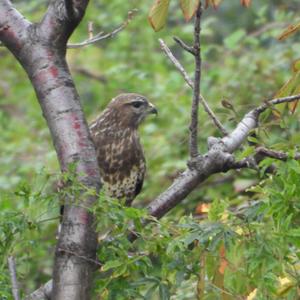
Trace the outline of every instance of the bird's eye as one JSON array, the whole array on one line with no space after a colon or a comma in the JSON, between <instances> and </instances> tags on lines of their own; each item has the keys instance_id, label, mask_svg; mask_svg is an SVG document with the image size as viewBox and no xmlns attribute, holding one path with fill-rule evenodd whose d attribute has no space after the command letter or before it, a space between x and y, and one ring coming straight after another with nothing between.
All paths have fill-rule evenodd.
<instances>
[{"instance_id":1,"label":"bird's eye","mask_svg":"<svg viewBox=\"0 0 300 300\"><path fill-rule=\"evenodd\" d=\"M132 102L132 106L136 108L138 108L142 106L144 104L140 101L134 101L136 102Z\"/></svg>"}]
</instances>

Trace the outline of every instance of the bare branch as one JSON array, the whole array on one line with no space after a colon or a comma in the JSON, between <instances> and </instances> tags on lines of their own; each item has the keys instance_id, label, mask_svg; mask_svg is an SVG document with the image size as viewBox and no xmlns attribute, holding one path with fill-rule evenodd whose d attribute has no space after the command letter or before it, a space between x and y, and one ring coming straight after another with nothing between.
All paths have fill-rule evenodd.
<instances>
[{"instance_id":1,"label":"bare branch","mask_svg":"<svg viewBox=\"0 0 300 300\"><path fill-rule=\"evenodd\" d=\"M202 5L200 1L198 8L196 12L194 26L194 45L195 69L194 81L193 98L191 114L191 121L189 129L190 129L190 157L195 158L199 155L198 146L198 121L199 99L200 92L201 72L201 52L200 37L200 33L201 27L200 27L202 11Z\"/></svg>"},{"instance_id":2,"label":"bare branch","mask_svg":"<svg viewBox=\"0 0 300 300\"><path fill-rule=\"evenodd\" d=\"M279 160L286 161L289 157L290 156L286 153L281 151L277 151L263 147L259 147L255 149L256 153L263 156L273 158ZM300 160L300 153L298 152L294 154L293 159L298 160Z\"/></svg>"},{"instance_id":3,"label":"bare branch","mask_svg":"<svg viewBox=\"0 0 300 300\"><path fill-rule=\"evenodd\" d=\"M261 105L255 109L258 114L259 112L259 114L263 112L267 109L272 107L272 106L284 103L289 103L294 101L298 101L300 96L299 94L297 95L293 95L285 97L272 99L270 100L265 101L264 104Z\"/></svg>"},{"instance_id":4,"label":"bare branch","mask_svg":"<svg viewBox=\"0 0 300 300\"><path fill-rule=\"evenodd\" d=\"M187 73L183 67L180 63L175 57L169 48L162 39L159 39L159 42L161 46L161 49L164 51L167 56L175 66L182 75L187 84L193 89L194 87L193 81L192 80Z\"/></svg>"},{"instance_id":5,"label":"bare branch","mask_svg":"<svg viewBox=\"0 0 300 300\"><path fill-rule=\"evenodd\" d=\"M191 79L179 61L178 61L169 48L162 39L159 39L160 44L162 49L171 61L182 75L187 84L193 89L194 87L193 81ZM204 109L211 119L217 128L221 131L223 135L227 135L228 134L226 130L216 116L209 106L207 102L201 94L200 95L200 103L203 105Z\"/></svg>"},{"instance_id":6,"label":"bare branch","mask_svg":"<svg viewBox=\"0 0 300 300\"><path fill-rule=\"evenodd\" d=\"M121 25L116 28L111 32L107 33L99 32L95 35L93 33L92 22L89 22L88 33L88 39L78 43L68 43L67 46L68 49L75 49L84 47L102 41L106 39L112 38L122 31L127 27L134 17L136 13L139 10L135 9L133 9L128 12L128 18ZM0 41L0 47L4 46ZM65 0L66 2L70 2L71 1Z\"/></svg>"},{"instance_id":7,"label":"bare branch","mask_svg":"<svg viewBox=\"0 0 300 300\"><path fill-rule=\"evenodd\" d=\"M177 37L173 37L174 41L179 45L185 50L193 55L195 55L195 51L194 48L187 45L179 38Z\"/></svg>"},{"instance_id":8,"label":"bare branch","mask_svg":"<svg viewBox=\"0 0 300 300\"><path fill-rule=\"evenodd\" d=\"M18 281L17 278L16 267L15 260L13 256L9 256L8 259L8 264L11 281L12 287L12 292L14 300L20 300L19 287Z\"/></svg>"},{"instance_id":9,"label":"bare branch","mask_svg":"<svg viewBox=\"0 0 300 300\"><path fill-rule=\"evenodd\" d=\"M256 128L258 124L259 115L267 109L272 107L274 105L296 101L300 100L300 95L294 95L286 97L273 99L266 101L263 104L247 113L230 135L226 136L222 139L222 142L225 146L227 151L231 153L240 147L240 146L244 141L247 137L249 135L250 131Z\"/></svg>"},{"instance_id":10,"label":"bare branch","mask_svg":"<svg viewBox=\"0 0 300 300\"><path fill-rule=\"evenodd\" d=\"M104 34L101 32L92 37L90 37L84 41L79 43L72 44L68 44L67 47L67 48L71 49L85 47L85 46L93 44L106 39L111 38L113 37L126 28L135 15L135 14L137 11L137 9L132 9L134 10L129 11L127 20L125 21L118 27L111 32Z\"/></svg>"}]
</instances>

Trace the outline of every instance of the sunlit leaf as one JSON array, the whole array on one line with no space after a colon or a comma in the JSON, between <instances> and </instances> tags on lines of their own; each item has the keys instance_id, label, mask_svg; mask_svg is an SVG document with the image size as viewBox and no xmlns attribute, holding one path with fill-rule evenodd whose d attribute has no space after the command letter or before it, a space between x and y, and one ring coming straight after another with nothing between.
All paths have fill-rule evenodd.
<instances>
[{"instance_id":1,"label":"sunlit leaf","mask_svg":"<svg viewBox=\"0 0 300 300\"><path fill-rule=\"evenodd\" d=\"M297 72L300 71L300 59L297 59L297 60L293 62L292 67L293 72Z\"/></svg>"},{"instance_id":2,"label":"sunlit leaf","mask_svg":"<svg viewBox=\"0 0 300 300\"><path fill-rule=\"evenodd\" d=\"M212 204L206 203L200 203L196 208L196 213L199 215L205 214L209 212L211 205Z\"/></svg>"},{"instance_id":3,"label":"sunlit leaf","mask_svg":"<svg viewBox=\"0 0 300 300\"><path fill-rule=\"evenodd\" d=\"M283 40L285 39L296 32L300 29L300 23L298 23L294 25L290 25L279 35L278 40Z\"/></svg>"},{"instance_id":4,"label":"sunlit leaf","mask_svg":"<svg viewBox=\"0 0 300 300\"><path fill-rule=\"evenodd\" d=\"M226 258L226 253L224 245L222 245L220 249L220 263L218 271L220 272L220 274L224 275L225 271L226 267L227 269L228 263L228 262Z\"/></svg>"},{"instance_id":5,"label":"sunlit leaf","mask_svg":"<svg viewBox=\"0 0 300 300\"><path fill-rule=\"evenodd\" d=\"M246 300L255 300L256 298L257 292L257 288L255 289L247 296Z\"/></svg>"},{"instance_id":6,"label":"sunlit leaf","mask_svg":"<svg viewBox=\"0 0 300 300\"><path fill-rule=\"evenodd\" d=\"M186 21L189 21L194 15L198 7L200 0L180 0L180 6L183 12L184 17Z\"/></svg>"},{"instance_id":7,"label":"sunlit leaf","mask_svg":"<svg viewBox=\"0 0 300 300\"><path fill-rule=\"evenodd\" d=\"M277 291L277 295L281 296L282 295L286 293L289 290L294 287L296 283L294 281L287 277L282 277L280 278L279 279L279 286Z\"/></svg>"},{"instance_id":8,"label":"sunlit leaf","mask_svg":"<svg viewBox=\"0 0 300 300\"><path fill-rule=\"evenodd\" d=\"M161 30L164 26L166 22L168 11L170 0L155 0L155 1L149 13L148 18L149 21L154 30L157 31Z\"/></svg>"}]
</instances>

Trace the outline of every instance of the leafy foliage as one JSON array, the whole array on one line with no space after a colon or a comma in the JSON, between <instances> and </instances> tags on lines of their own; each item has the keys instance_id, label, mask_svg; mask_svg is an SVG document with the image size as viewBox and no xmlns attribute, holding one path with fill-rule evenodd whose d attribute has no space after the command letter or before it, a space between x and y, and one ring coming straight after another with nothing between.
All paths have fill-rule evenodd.
<instances>
[{"instance_id":1,"label":"leafy foliage","mask_svg":"<svg viewBox=\"0 0 300 300\"><path fill-rule=\"evenodd\" d=\"M94 208L101 241L97 256L102 265L97 269L94 290L94 298L119 299L236 299L255 297L259 299L298 299L297 285L299 278L299 162L291 160L279 163L269 159L261 163L260 172L246 171L215 176L188 197L183 203L160 221L155 220L145 227L140 220L148 218L143 207L168 186L177 173L185 167L187 155L187 139L191 92L158 48L157 37L164 38L175 54L192 74L193 59L177 47L170 37L175 34L191 45L193 24L184 22L177 1L170 1L167 30L156 33L146 23L150 3L135 0L131 1L95 1L90 4L85 20L72 38L72 42L85 40L87 24L91 19L94 23L94 30L108 32L123 22L128 11L134 7L139 8L140 14L118 36L91 47L68 51L67 58L81 97L87 118L91 120L103 109L108 101L121 91L138 92L147 96L159 109L159 118L144 125L141 132L149 169L144 188L133 208L126 208L116 201L100 196L98 205ZM1 61L0 98L1 163L0 174L0 299L11 299L10 284L6 261L8 253L17 258L17 269L23 296L50 279L59 211L59 202L69 193L76 194L80 187L75 185L59 193L52 186L57 177L58 165L48 132L33 91L22 69L4 48L0 48ZM202 50L203 60L202 93L228 129L232 128L245 112L267 98L271 98L291 76L289 68L299 57L300 50L296 34L279 43L277 37L292 19L296 25L299 1L277 1L269 5L253 1L249 9L243 9L237 1L223 1L217 10L205 9L202 24ZM300 141L299 126L299 110L290 116L284 109L280 119L274 119L269 113L262 118L261 127L251 139L252 143L263 145L289 152L291 157ZM47 1L13 1L29 19L38 21L44 12ZM200 116L200 147L205 152L207 136L219 135L202 110ZM139 237L132 245L126 237L133 223ZM192 16L193 6L183 6L197 1L180 1L184 13ZM195 209L203 201L209 206L208 213L196 214ZM253 146L247 146L239 154L240 159L254 152ZM278 172L272 175L265 173L272 163ZM77 181L69 174L64 180ZM97 80L91 73L106 80Z\"/></svg>"}]
</instances>

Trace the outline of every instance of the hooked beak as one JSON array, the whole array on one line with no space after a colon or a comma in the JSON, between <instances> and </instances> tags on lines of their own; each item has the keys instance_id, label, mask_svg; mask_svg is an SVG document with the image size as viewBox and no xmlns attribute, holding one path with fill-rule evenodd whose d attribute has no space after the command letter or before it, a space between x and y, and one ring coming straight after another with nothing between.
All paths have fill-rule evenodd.
<instances>
[{"instance_id":1,"label":"hooked beak","mask_svg":"<svg viewBox=\"0 0 300 300\"><path fill-rule=\"evenodd\" d=\"M148 114L153 114L158 115L158 111L155 106L151 103L149 101L149 106L147 112L148 110Z\"/></svg>"}]
</instances>

